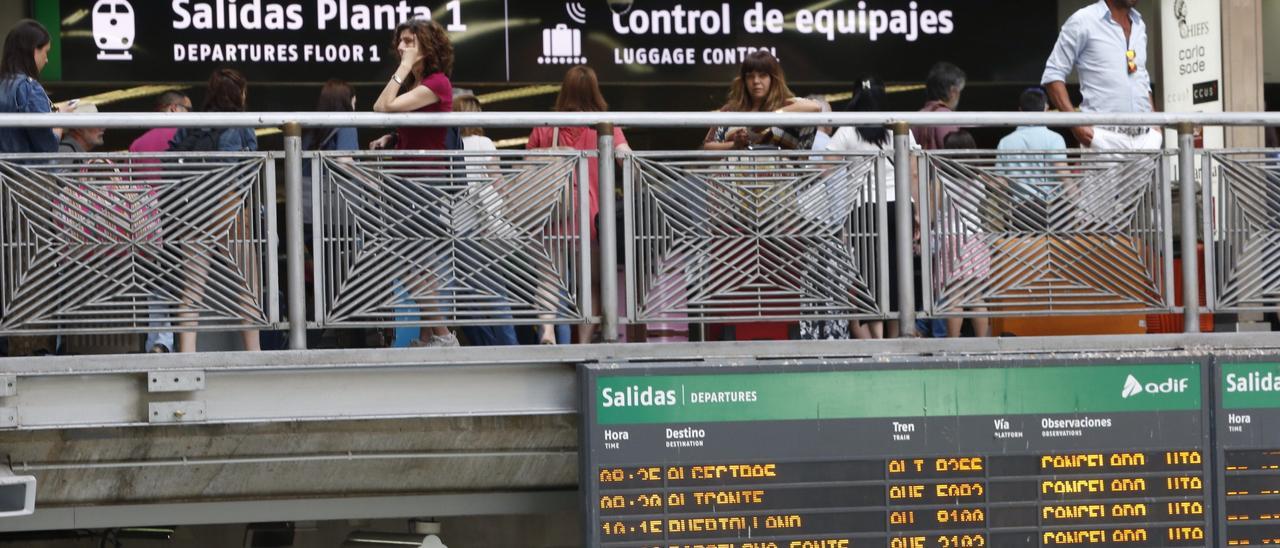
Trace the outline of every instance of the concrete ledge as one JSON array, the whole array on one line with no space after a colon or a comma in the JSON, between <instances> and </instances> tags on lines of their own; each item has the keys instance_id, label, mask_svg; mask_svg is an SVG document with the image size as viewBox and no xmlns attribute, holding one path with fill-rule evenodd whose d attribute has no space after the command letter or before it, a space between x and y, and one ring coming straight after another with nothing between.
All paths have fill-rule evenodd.
<instances>
[{"instance_id":1,"label":"concrete ledge","mask_svg":"<svg viewBox=\"0 0 1280 548\"><path fill-rule=\"evenodd\" d=\"M133 505L38 508L34 515L0 520L0 532L232 523L353 519L400 518L427 516L445 517L487 515L540 514L576 510L579 505L577 490L546 490L403 496L300 499L274 499L226 502L203 502Z\"/></svg>"}]
</instances>

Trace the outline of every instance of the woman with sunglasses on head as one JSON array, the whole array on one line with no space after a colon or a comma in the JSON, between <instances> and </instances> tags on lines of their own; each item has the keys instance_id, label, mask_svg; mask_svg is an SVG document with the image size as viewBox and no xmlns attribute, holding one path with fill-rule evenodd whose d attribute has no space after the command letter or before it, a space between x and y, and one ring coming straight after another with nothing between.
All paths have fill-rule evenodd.
<instances>
[{"instance_id":1,"label":"woman with sunglasses on head","mask_svg":"<svg viewBox=\"0 0 1280 548\"><path fill-rule=\"evenodd\" d=\"M396 28L393 41L400 63L376 100L373 109L383 113L447 113L452 111L453 87L450 78L454 63L453 47L444 27L434 21L419 18L406 21ZM443 150L447 148L448 129L444 127L399 127L394 134L385 136L371 143L371 148L379 149L393 146L398 150ZM459 345L457 338L446 326L431 327L428 339L419 338L410 344L414 346L450 347ZM444 281L428 272L414 274L418 280L404 280L411 293L431 292L438 296L442 293Z\"/></svg>"},{"instance_id":2,"label":"woman with sunglasses on head","mask_svg":"<svg viewBox=\"0 0 1280 548\"><path fill-rule=\"evenodd\" d=\"M758 50L746 56L730 86L726 102L718 111L748 113L820 112L821 107L818 103L797 97L787 85L783 69L777 58L766 50ZM816 128L810 127L798 132L797 128L765 127L754 128L720 126L710 128L704 139L702 150L727 151L749 149L808 150L812 145ZM736 336L747 338L785 338L785 326L774 324L744 329L736 325L731 326ZM683 197L690 206L699 209L706 207L706 197L699 194ZM772 175L764 171L755 171L760 181L772 180ZM703 273L686 273L689 283L700 277ZM690 336L697 339L700 335L691 325ZM706 192L698 189L688 189L693 193ZM690 316L702 316L701 311ZM692 309L700 305L689 304Z\"/></svg>"},{"instance_id":3,"label":"woman with sunglasses on head","mask_svg":"<svg viewBox=\"0 0 1280 548\"><path fill-rule=\"evenodd\" d=\"M759 50L748 55L740 67L739 75L732 81L726 104L721 108L720 112L818 112L822 109L818 103L797 97L787 86L782 68L778 60L767 51ZM784 149L800 149L806 146L798 134L789 129L777 128L731 128L722 126L709 129L702 148L706 150L726 150L743 149L753 145L773 146Z\"/></svg>"}]
</instances>

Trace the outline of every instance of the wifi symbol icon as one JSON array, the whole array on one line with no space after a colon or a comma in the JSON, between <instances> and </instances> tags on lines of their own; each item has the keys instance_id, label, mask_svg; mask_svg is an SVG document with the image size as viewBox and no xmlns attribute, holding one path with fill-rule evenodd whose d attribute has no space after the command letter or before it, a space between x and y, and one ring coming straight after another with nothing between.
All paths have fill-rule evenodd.
<instances>
[{"instance_id":1,"label":"wifi symbol icon","mask_svg":"<svg viewBox=\"0 0 1280 548\"><path fill-rule=\"evenodd\" d=\"M570 19L579 24L586 24L586 8L580 3L566 3L565 7Z\"/></svg>"}]
</instances>

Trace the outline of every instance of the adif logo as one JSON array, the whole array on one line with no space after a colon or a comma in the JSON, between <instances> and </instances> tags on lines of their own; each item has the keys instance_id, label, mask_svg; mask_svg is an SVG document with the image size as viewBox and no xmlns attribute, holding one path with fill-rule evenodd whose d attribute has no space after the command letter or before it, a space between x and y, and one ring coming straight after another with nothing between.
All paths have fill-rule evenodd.
<instances>
[{"instance_id":1,"label":"adif logo","mask_svg":"<svg viewBox=\"0 0 1280 548\"><path fill-rule=\"evenodd\" d=\"M127 0L98 0L92 10L92 32L95 45L100 49L96 59L103 60L132 60L129 50L133 45L135 37L135 16L133 8Z\"/></svg>"},{"instance_id":2,"label":"adif logo","mask_svg":"<svg viewBox=\"0 0 1280 548\"><path fill-rule=\"evenodd\" d=\"M1189 385L1189 379L1185 378L1177 379L1173 378L1169 378L1162 382L1141 383L1133 374L1128 375L1122 390L1122 398L1127 399L1142 393L1160 394L1183 393L1186 391Z\"/></svg>"},{"instance_id":3,"label":"adif logo","mask_svg":"<svg viewBox=\"0 0 1280 548\"><path fill-rule=\"evenodd\" d=\"M1143 391L1142 385L1133 375L1129 375L1126 380L1122 393L1122 398L1126 399Z\"/></svg>"}]
</instances>

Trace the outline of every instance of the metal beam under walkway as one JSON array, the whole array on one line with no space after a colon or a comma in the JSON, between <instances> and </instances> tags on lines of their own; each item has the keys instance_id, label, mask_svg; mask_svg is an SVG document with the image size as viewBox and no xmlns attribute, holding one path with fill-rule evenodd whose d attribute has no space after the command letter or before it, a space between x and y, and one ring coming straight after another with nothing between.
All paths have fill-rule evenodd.
<instances>
[{"instance_id":1,"label":"metal beam under walkway","mask_svg":"<svg viewBox=\"0 0 1280 548\"><path fill-rule=\"evenodd\" d=\"M1209 353L1262 354L1280 348L1280 333L858 341L804 341L273 352L14 358L0 360L0 450L16 473L38 477L37 511L33 516L0 520L0 531L237 522L404 517L463 513L546 512L573 508L578 469L578 364L640 361L740 363L828 360L883 360L958 356L980 360L1021 356L1050 357L1195 356Z\"/></svg>"}]
</instances>

